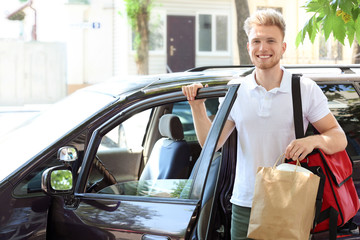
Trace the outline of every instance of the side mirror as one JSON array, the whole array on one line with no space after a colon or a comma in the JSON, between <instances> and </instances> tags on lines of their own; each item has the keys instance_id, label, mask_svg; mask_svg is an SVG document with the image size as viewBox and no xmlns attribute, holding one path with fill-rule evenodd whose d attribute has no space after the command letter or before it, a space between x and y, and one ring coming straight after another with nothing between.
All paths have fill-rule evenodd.
<instances>
[{"instance_id":1,"label":"side mirror","mask_svg":"<svg viewBox=\"0 0 360 240\"><path fill-rule=\"evenodd\" d=\"M77 160L78 158L78 152L76 148L71 146L64 146L59 149L57 155L57 159L66 163L69 163Z\"/></svg>"},{"instance_id":2,"label":"side mirror","mask_svg":"<svg viewBox=\"0 0 360 240\"><path fill-rule=\"evenodd\" d=\"M73 190L73 175L71 171L71 168L64 166L58 166L47 169L43 172L42 177L41 186L43 191L48 194L51 195L62 195L71 194Z\"/></svg>"}]
</instances>

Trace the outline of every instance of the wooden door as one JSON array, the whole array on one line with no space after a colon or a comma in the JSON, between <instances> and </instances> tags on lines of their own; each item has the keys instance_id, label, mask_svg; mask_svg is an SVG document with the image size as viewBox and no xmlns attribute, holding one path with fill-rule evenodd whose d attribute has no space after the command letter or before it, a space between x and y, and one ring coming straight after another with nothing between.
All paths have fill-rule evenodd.
<instances>
[{"instance_id":1,"label":"wooden door","mask_svg":"<svg viewBox=\"0 0 360 240\"><path fill-rule=\"evenodd\" d=\"M195 67L195 16L172 16L168 15L167 18L167 72L177 72L186 70Z\"/></svg>"}]
</instances>

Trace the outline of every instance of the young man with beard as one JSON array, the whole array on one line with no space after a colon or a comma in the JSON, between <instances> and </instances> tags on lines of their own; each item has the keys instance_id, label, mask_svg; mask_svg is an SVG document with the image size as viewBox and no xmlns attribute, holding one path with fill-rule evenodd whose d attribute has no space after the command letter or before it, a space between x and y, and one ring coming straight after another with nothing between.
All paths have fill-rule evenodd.
<instances>
[{"instance_id":1,"label":"young man with beard","mask_svg":"<svg viewBox=\"0 0 360 240\"><path fill-rule=\"evenodd\" d=\"M316 128L319 134L295 140L295 134L292 110L291 74L280 65L280 60L285 51L287 46L284 41L285 31L285 23L281 14L273 10L260 10L246 20L244 28L248 36L247 48L252 62L255 66L254 72L245 78L238 90L238 95L229 115L218 143L218 149L222 146L235 127L238 133L237 146L237 162L234 188L231 200L232 206L232 224L231 231L232 239L246 239L255 181L255 175L258 167L267 167L272 166L278 157L285 152L286 159L301 160L315 148L320 148L328 155L345 149L347 142L345 134L328 108L326 97L314 81L302 77L300 82L302 99L304 128L310 123ZM207 116L204 100L195 100L197 89L204 87L200 84L193 84L183 87L183 93L187 98L191 107L196 131L199 142L203 146L212 122Z\"/></svg>"}]
</instances>

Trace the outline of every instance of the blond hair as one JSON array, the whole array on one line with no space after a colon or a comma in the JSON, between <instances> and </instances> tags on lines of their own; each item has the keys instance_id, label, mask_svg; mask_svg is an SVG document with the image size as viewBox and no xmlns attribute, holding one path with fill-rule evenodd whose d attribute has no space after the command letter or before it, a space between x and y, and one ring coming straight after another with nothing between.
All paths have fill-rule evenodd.
<instances>
[{"instance_id":1,"label":"blond hair","mask_svg":"<svg viewBox=\"0 0 360 240\"><path fill-rule=\"evenodd\" d=\"M257 11L251 16L246 19L244 25L244 29L247 35L249 36L249 34L254 25L267 26L278 26L281 31L283 35L284 38L285 36L286 25L282 15L278 11L271 9L266 9L264 10L259 10Z\"/></svg>"}]
</instances>

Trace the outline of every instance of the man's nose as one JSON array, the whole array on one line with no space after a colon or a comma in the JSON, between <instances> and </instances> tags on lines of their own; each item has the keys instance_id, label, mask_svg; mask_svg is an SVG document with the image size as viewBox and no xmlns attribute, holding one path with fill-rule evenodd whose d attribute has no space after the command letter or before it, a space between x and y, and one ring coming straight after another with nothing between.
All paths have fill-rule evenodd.
<instances>
[{"instance_id":1,"label":"man's nose","mask_svg":"<svg viewBox=\"0 0 360 240\"><path fill-rule=\"evenodd\" d=\"M266 42L261 42L260 45L260 50L267 50L267 46Z\"/></svg>"}]
</instances>

